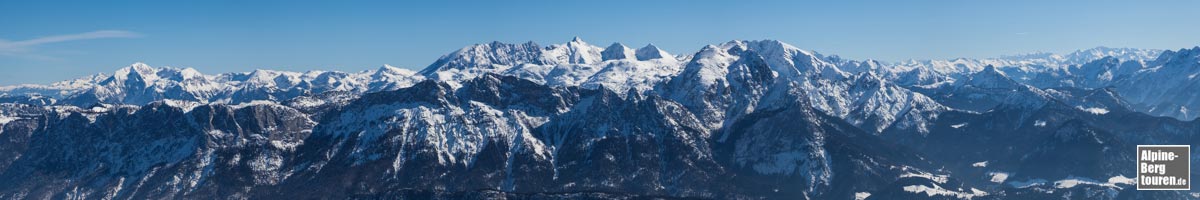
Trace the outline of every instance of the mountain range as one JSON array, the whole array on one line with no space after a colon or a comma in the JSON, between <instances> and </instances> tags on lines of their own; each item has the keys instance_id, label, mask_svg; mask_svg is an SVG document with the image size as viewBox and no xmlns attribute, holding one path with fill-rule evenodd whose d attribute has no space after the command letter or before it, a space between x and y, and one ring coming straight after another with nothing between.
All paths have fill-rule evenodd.
<instances>
[{"instance_id":1,"label":"mountain range","mask_svg":"<svg viewBox=\"0 0 1200 200\"><path fill-rule=\"evenodd\" d=\"M1200 192L1135 190L1134 146L1141 144L1197 144L1200 131L1200 79L1200 48L1161 50L1098 47L1064 54L1039 53L978 59L886 61L847 59L806 50L776 40L733 41L705 46L693 54L672 54L651 44L636 49L617 43L601 47L576 38L567 43L544 46L532 42L517 44L497 42L468 46L444 55L419 72L389 66L353 73L330 71L291 72L266 70L208 75L191 68L153 67L140 62L113 72L43 85L0 86L0 181L0 198L59 198L112 199L175 198L195 199L226 198L532 198L881 199L1092 199L1200 198Z\"/></svg>"}]
</instances>

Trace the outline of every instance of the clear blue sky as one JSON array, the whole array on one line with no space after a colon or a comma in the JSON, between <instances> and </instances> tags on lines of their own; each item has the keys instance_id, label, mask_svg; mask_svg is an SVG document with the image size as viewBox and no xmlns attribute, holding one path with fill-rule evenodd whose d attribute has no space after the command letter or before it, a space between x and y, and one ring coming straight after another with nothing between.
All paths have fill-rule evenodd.
<instances>
[{"instance_id":1,"label":"clear blue sky","mask_svg":"<svg viewBox=\"0 0 1200 200\"><path fill-rule=\"evenodd\" d=\"M423 1L399 2L349 1L308 2L276 1L190 1L186 2L128 1L0 1L0 85L23 83L46 83L101 72L108 73L139 60L155 66L193 67L207 74L251 70L257 68L301 71L313 69L352 71L372 69L384 63L412 69L421 69L443 54L474 43L534 41L543 44L563 43L576 36L599 46L618 41L637 48L651 42L675 54L691 54L704 45L739 39L778 39L806 49L857 59L871 58L885 60L987 57L1036 51L1061 52L1100 46L1175 49L1200 45L1200 23L1195 15L1200 1L830 1L812 2L788 1Z\"/></svg>"}]
</instances>

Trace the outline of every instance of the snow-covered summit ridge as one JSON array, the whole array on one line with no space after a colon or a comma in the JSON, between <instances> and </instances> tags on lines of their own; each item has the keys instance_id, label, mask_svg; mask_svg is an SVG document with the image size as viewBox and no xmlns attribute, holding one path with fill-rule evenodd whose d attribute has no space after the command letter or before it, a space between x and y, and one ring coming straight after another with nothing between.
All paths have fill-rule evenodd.
<instances>
[{"instance_id":1,"label":"snow-covered summit ridge","mask_svg":"<svg viewBox=\"0 0 1200 200\"><path fill-rule=\"evenodd\" d=\"M64 104L76 104L84 106L96 103L131 104L143 104L166 99L190 101L204 103L242 103L257 100L283 101L296 96L332 91L369 92L408 86L425 78L410 70L385 65L377 69L351 73L335 71L317 71L299 72L264 70L207 75L193 68L153 67L141 61L122 68L109 75L103 73L78 79L59 82L48 85L35 85L31 84L0 87L0 94L11 95L22 95L31 94L42 95L64 100Z\"/></svg>"},{"instance_id":2,"label":"snow-covered summit ridge","mask_svg":"<svg viewBox=\"0 0 1200 200\"><path fill-rule=\"evenodd\" d=\"M496 41L484 44L474 44L442 56L436 61L424 69L419 73L429 76L439 71L476 69L481 70L501 70L526 64L539 65L598 64L603 61L628 59L641 60L647 60L665 58L673 58L670 54L651 44L645 47L634 50L620 43L614 43L606 47L593 46L579 37L575 37L567 43L542 46L531 41L519 44L512 44Z\"/></svg>"},{"instance_id":3,"label":"snow-covered summit ridge","mask_svg":"<svg viewBox=\"0 0 1200 200\"><path fill-rule=\"evenodd\" d=\"M678 73L683 63L675 57L653 45L649 45L635 50L621 43L614 43L606 47L594 46L577 36L567 43L542 46L532 42L520 44L511 44L499 42L472 45L443 56L418 73L435 80L454 83L490 73L518 77L553 86L580 86L590 88L605 88L623 93L631 88L640 91L649 90L656 84Z\"/></svg>"}]
</instances>

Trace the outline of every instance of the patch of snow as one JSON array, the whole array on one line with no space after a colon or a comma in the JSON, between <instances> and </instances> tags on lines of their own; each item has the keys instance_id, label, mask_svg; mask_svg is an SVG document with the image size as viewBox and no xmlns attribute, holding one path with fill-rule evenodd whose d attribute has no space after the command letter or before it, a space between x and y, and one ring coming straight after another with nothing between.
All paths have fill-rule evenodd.
<instances>
[{"instance_id":1,"label":"patch of snow","mask_svg":"<svg viewBox=\"0 0 1200 200\"><path fill-rule=\"evenodd\" d=\"M1039 127L1045 127L1047 124L1047 122L1043 120L1036 120L1034 124L1034 126Z\"/></svg>"},{"instance_id":2,"label":"patch of snow","mask_svg":"<svg viewBox=\"0 0 1200 200\"><path fill-rule=\"evenodd\" d=\"M1094 182L1090 182L1077 179L1065 179L1063 180L1057 181L1054 183L1056 188L1071 188L1081 183L1091 184L1095 184Z\"/></svg>"},{"instance_id":3,"label":"patch of snow","mask_svg":"<svg viewBox=\"0 0 1200 200\"><path fill-rule=\"evenodd\" d=\"M982 162L977 162L972 164L972 167L986 167L988 163L988 161L980 161Z\"/></svg>"},{"instance_id":4,"label":"patch of snow","mask_svg":"<svg viewBox=\"0 0 1200 200\"><path fill-rule=\"evenodd\" d=\"M314 98L299 98L291 105L299 107L314 107L322 105L328 102L325 101L320 99Z\"/></svg>"},{"instance_id":5,"label":"patch of snow","mask_svg":"<svg viewBox=\"0 0 1200 200\"><path fill-rule=\"evenodd\" d=\"M1003 172L992 172L988 173L991 177L990 181L992 182L999 183L1003 183L1009 177L1009 173Z\"/></svg>"},{"instance_id":6,"label":"patch of snow","mask_svg":"<svg viewBox=\"0 0 1200 200\"><path fill-rule=\"evenodd\" d=\"M1107 81L1111 81L1113 77L1113 75L1111 71L1106 71L1102 74L1098 75L1097 79L1098 78L1100 80Z\"/></svg>"},{"instance_id":7,"label":"patch of snow","mask_svg":"<svg viewBox=\"0 0 1200 200\"><path fill-rule=\"evenodd\" d=\"M930 173L923 172L919 172L917 173L907 173L900 176L900 178L911 177L920 177L928 179L934 181L938 183L946 183L948 180L948 175L937 175Z\"/></svg>"},{"instance_id":8,"label":"patch of snow","mask_svg":"<svg viewBox=\"0 0 1200 200\"><path fill-rule=\"evenodd\" d=\"M858 192L856 193L855 194L855 200L864 200L871 196L871 193L867 192Z\"/></svg>"},{"instance_id":9,"label":"patch of snow","mask_svg":"<svg viewBox=\"0 0 1200 200\"><path fill-rule=\"evenodd\" d=\"M190 111L199 106L203 104L199 102L169 99L162 100L162 102L169 106L174 107L181 108L185 113ZM99 107L95 107L93 109L97 108Z\"/></svg>"},{"instance_id":10,"label":"patch of snow","mask_svg":"<svg viewBox=\"0 0 1200 200\"><path fill-rule=\"evenodd\" d=\"M96 113L99 113L106 112L110 109L106 106L97 106L89 109L89 111Z\"/></svg>"},{"instance_id":11,"label":"patch of snow","mask_svg":"<svg viewBox=\"0 0 1200 200\"><path fill-rule=\"evenodd\" d=\"M126 179L124 178L126 177L120 177L114 187L108 191L107 195L106 193L104 199L116 199L117 196L123 188L124 183Z\"/></svg>"},{"instance_id":12,"label":"patch of snow","mask_svg":"<svg viewBox=\"0 0 1200 200\"><path fill-rule=\"evenodd\" d=\"M1114 176L1109 178L1107 183L1114 184L1118 184L1116 183L1132 185L1136 184L1136 179L1127 177L1125 177L1122 175L1117 175L1119 176Z\"/></svg>"},{"instance_id":13,"label":"patch of snow","mask_svg":"<svg viewBox=\"0 0 1200 200\"><path fill-rule=\"evenodd\" d=\"M229 135L224 132L219 130L210 130L206 133L209 135L216 138L221 138Z\"/></svg>"},{"instance_id":14,"label":"patch of snow","mask_svg":"<svg viewBox=\"0 0 1200 200\"><path fill-rule=\"evenodd\" d=\"M1121 175L1111 177L1105 182L1101 182L1089 178L1077 177L1071 177L1061 180L1054 182L1055 188L1072 188L1076 186L1083 185L1094 185L1098 186L1114 188L1119 188L1116 184L1120 184L1131 185L1135 184L1135 180L1132 178L1125 177Z\"/></svg>"},{"instance_id":15,"label":"patch of snow","mask_svg":"<svg viewBox=\"0 0 1200 200\"><path fill-rule=\"evenodd\" d=\"M1105 114L1109 112L1110 111L1104 108L1093 107L1089 108L1084 108L1080 106L1081 107L1077 107L1077 109L1091 113L1097 115L1101 115Z\"/></svg>"},{"instance_id":16,"label":"patch of snow","mask_svg":"<svg viewBox=\"0 0 1200 200\"><path fill-rule=\"evenodd\" d=\"M279 104L273 101L263 100L255 100L250 102L233 105L231 107L235 109L239 109L251 106L262 105L277 105Z\"/></svg>"},{"instance_id":17,"label":"patch of snow","mask_svg":"<svg viewBox=\"0 0 1200 200\"><path fill-rule=\"evenodd\" d=\"M17 117L5 116L0 115L0 125L6 124L12 121L14 121L22 118Z\"/></svg>"},{"instance_id":18,"label":"patch of snow","mask_svg":"<svg viewBox=\"0 0 1200 200\"><path fill-rule=\"evenodd\" d=\"M278 149L286 150L290 151L294 151L296 147L302 144L303 142L302 140L294 142L283 141L281 140L271 140L270 143L272 146Z\"/></svg>"},{"instance_id":19,"label":"patch of snow","mask_svg":"<svg viewBox=\"0 0 1200 200\"><path fill-rule=\"evenodd\" d=\"M979 197L988 195L988 193L971 187L971 191L952 191L941 187L937 185L931 187L924 185L910 185L902 187L905 191L919 194L924 192L928 197L939 196L948 196L963 199L971 199L975 197Z\"/></svg>"},{"instance_id":20,"label":"patch of snow","mask_svg":"<svg viewBox=\"0 0 1200 200\"><path fill-rule=\"evenodd\" d=\"M279 174L275 172L282 167L283 161L281 156L277 154L260 154L251 159L248 164L253 173L253 179L255 183L264 184L273 184L284 178Z\"/></svg>"}]
</instances>

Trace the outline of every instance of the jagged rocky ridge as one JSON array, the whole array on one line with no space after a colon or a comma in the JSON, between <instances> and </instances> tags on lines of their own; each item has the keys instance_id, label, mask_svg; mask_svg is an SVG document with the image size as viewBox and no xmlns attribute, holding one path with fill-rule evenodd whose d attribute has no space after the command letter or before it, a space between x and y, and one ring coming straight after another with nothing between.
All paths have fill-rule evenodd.
<instances>
[{"instance_id":1,"label":"jagged rocky ridge","mask_svg":"<svg viewBox=\"0 0 1200 200\"><path fill-rule=\"evenodd\" d=\"M1096 48L1066 55L1038 54L975 60L885 62L849 60L800 49L778 41L736 41L706 46L693 55L674 56L652 45L635 50L618 43L601 49L577 38L564 45L490 43L470 46L448 54L418 73L388 66L357 73L266 71L205 75L192 69L154 68L139 63L110 74L50 84L1 87L5 104L0 104L0 153L0 181L0 195L7 198L336 198L420 197L469 198L616 198L651 197L818 199L883 198L1022 199L1126 199L1191 197L1190 193L1132 190L1131 154L1132 144L1195 144L1200 123L1156 116L1188 117L1187 112L1155 112L1167 108L1190 106L1192 80L1179 78L1195 68L1198 49L1162 52L1151 50ZM1169 88L1173 93L1147 93L1147 89Z\"/></svg>"}]
</instances>

